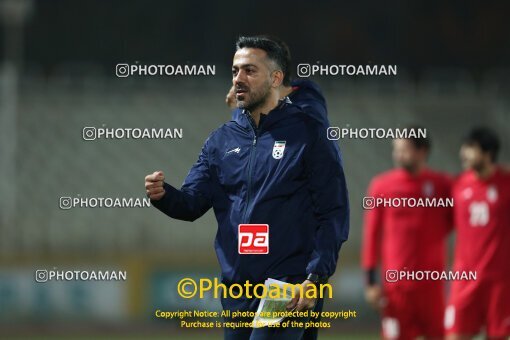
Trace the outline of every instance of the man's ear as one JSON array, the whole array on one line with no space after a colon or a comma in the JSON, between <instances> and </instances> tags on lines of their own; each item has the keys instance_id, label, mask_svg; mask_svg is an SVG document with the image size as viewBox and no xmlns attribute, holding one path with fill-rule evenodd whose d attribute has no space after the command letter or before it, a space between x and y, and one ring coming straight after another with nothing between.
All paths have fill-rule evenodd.
<instances>
[{"instance_id":1,"label":"man's ear","mask_svg":"<svg viewBox=\"0 0 510 340\"><path fill-rule=\"evenodd\" d=\"M274 70L271 75L272 79L272 86L273 88L277 88L281 85L283 81L284 75L283 71L279 70Z\"/></svg>"}]
</instances>

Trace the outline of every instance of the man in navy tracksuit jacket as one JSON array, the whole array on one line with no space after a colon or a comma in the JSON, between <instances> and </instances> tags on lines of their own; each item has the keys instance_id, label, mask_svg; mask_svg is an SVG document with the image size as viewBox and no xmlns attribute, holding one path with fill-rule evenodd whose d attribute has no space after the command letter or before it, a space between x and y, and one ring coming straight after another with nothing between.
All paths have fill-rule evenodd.
<instances>
[{"instance_id":1,"label":"man in navy tracksuit jacket","mask_svg":"<svg viewBox=\"0 0 510 340\"><path fill-rule=\"evenodd\" d=\"M335 142L328 140L324 123L306 113L303 107L293 104L288 98L279 101L279 89L287 64L278 56L278 45L266 39L241 37L238 42L233 69L238 106L241 110L233 119L212 133L206 141L198 160L190 171L180 190L166 183L160 171L146 177L146 188L153 205L172 218L191 221L200 217L212 207L219 223L214 247L222 270L222 282L226 284L249 282L254 285L270 278L307 285L324 281L334 273L341 244L348 238L349 218L347 191L339 150ZM238 228L239 224L269 224L269 254L238 254ZM304 329L263 328L259 329L225 329L225 339L263 338L298 339L304 335ZM223 309L256 311L258 300L244 297L239 299L222 299ZM292 305L298 310L320 308L314 300L299 296ZM309 101L312 108L321 110L317 101Z\"/></svg>"}]
</instances>

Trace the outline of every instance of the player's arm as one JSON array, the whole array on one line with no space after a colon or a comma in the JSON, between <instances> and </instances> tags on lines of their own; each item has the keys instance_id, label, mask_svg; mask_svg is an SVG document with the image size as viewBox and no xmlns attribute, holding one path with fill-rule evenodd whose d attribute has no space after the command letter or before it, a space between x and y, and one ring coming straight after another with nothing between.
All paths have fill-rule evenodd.
<instances>
[{"instance_id":1,"label":"player's arm","mask_svg":"<svg viewBox=\"0 0 510 340\"><path fill-rule=\"evenodd\" d=\"M292 86L286 86L282 84L281 86L280 84L280 99L282 99L288 96L294 91Z\"/></svg>"},{"instance_id":2,"label":"player's arm","mask_svg":"<svg viewBox=\"0 0 510 340\"><path fill-rule=\"evenodd\" d=\"M164 174L160 171L154 173L145 177L145 186L148 197L151 199L151 204L170 217L177 219L188 221L193 221L205 214L212 207L212 195L208 157L208 139L203 147L198 159L191 169L181 189L179 190L164 182Z\"/></svg>"},{"instance_id":3,"label":"player's arm","mask_svg":"<svg viewBox=\"0 0 510 340\"><path fill-rule=\"evenodd\" d=\"M236 107L235 88L233 85L228 92L226 96L225 101L229 109L233 110L237 108Z\"/></svg>"},{"instance_id":4,"label":"player's arm","mask_svg":"<svg viewBox=\"0 0 510 340\"><path fill-rule=\"evenodd\" d=\"M321 127L314 130L318 136L311 146L306 161L305 159L309 180L309 189L312 199L314 213L317 217L319 222L316 232L314 247L311 257L306 269L306 274L310 277L311 275L319 278L326 279L333 275L336 269L339 251L343 242L347 240L349 231L349 209L347 188L340 155L334 146L334 142L327 139L326 129ZM314 301L300 297L297 302L297 310L313 307ZM311 281L305 281L304 286Z\"/></svg>"},{"instance_id":5,"label":"player's arm","mask_svg":"<svg viewBox=\"0 0 510 340\"><path fill-rule=\"evenodd\" d=\"M384 209L383 207L375 207L375 208L365 210L364 219L362 250L362 267L365 272L365 280L366 284L365 291L365 297L368 303L376 309L381 308L382 291L376 276L376 270L379 262ZM378 197L380 193L377 181L373 180L368 189L368 197Z\"/></svg>"},{"instance_id":6,"label":"player's arm","mask_svg":"<svg viewBox=\"0 0 510 340\"><path fill-rule=\"evenodd\" d=\"M319 88L317 84L309 80L307 80L308 85L306 91L300 92L299 99L297 103L305 112L313 113L313 116L324 118L327 120L327 107L326 100ZM328 127L329 123L324 126ZM324 121L320 123L325 123Z\"/></svg>"},{"instance_id":7,"label":"player's arm","mask_svg":"<svg viewBox=\"0 0 510 340\"><path fill-rule=\"evenodd\" d=\"M307 274L316 274L322 277L329 277L334 274L341 245L347 240L349 231L349 213L348 194L342 162L340 154L335 147L336 142L328 140L326 130L320 127L317 139L311 147L307 164L310 179L309 188L312 198L314 212L319 221L316 236L316 241L312 257L306 269Z\"/></svg>"},{"instance_id":8,"label":"player's arm","mask_svg":"<svg viewBox=\"0 0 510 340\"><path fill-rule=\"evenodd\" d=\"M446 207L442 209L447 209L446 212L446 218L448 222L446 231L445 231L447 235L453 231L454 227L454 211L452 207ZM452 176L446 175L445 176L445 199L448 199L453 197L453 188L454 180Z\"/></svg>"}]
</instances>

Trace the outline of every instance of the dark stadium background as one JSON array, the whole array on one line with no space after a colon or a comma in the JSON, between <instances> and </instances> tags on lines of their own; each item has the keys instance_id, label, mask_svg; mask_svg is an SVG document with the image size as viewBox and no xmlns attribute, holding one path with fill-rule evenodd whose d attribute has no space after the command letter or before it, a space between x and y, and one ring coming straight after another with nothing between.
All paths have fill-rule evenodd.
<instances>
[{"instance_id":1,"label":"dark stadium background","mask_svg":"<svg viewBox=\"0 0 510 340\"><path fill-rule=\"evenodd\" d=\"M242 34L272 34L289 43L294 63L347 64L398 64L398 77L315 76L328 101L331 125L356 128L373 127L392 128L415 124L425 125L433 141L430 166L456 174L460 171L458 151L462 135L473 125L484 124L496 129L503 141L501 160L510 162L510 48L508 4L502 1L392 1L388 2L286 1L226 2L172 1L56 1L0 0L0 279L0 337L112 337L116 336L178 338L221 337L221 331L181 330L175 321L155 319L154 310L201 309L220 310L219 302L210 298L185 300L176 296L175 283L184 276L213 277L220 273L212 246L216 225L212 211L192 224L169 219L154 209L58 209L60 196L144 197L143 176L155 170L164 170L168 182L179 187L210 132L231 117L223 101L230 84L230 68L236 37ZM361 201L369 181L376 174L391 167L390 140L345 140L339 142L343 153L352 209L351 233L341 252L337 272L333 278L334 299L326 303L325 310L356 310L358 318L333 321L331 329L321 331L325 339L377 338L379 318L363 301L363 276L358 267L362 216ZM115 64L138 62L144 64L215 64L217 75L197 77L115 77ZM84 126L145 128L158 127L183 128L183 140L113 140L83 141L81 134ZM35 269L116 269L128 272L127 282L67 282L35 283Z\"/></svg>"}]
</instances>

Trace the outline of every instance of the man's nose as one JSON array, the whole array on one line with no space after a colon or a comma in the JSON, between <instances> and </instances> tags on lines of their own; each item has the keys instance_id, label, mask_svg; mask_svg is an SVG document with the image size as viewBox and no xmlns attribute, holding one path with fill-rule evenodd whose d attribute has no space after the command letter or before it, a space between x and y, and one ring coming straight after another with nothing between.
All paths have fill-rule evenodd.
<instances>
[{"instance_id":1,"label":"man's nose","mask_svg":"<svg viewBox=\"0 0 510 340\"><path fill-rule=\"evenodd\" d=\"M245 81L246 73L241 70L234 76L233 81L234 85L237 85L241 83L244 83Z\"/></svg>"}]
</instances>

